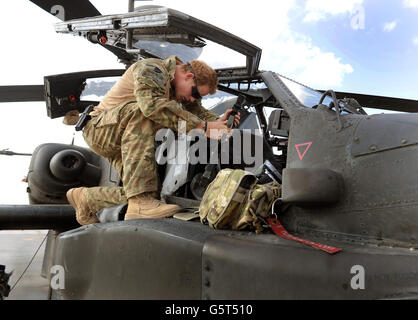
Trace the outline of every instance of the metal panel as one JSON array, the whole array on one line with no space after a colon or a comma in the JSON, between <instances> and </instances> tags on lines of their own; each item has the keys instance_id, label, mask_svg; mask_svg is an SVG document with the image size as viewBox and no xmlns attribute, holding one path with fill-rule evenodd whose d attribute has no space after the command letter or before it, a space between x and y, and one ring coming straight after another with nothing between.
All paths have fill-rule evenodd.
<instances>
[{"instance_id":1,"label":"metal panel","mask_svg":"<svg viewBox=\"0 0 418 320\"><path fill-rule=\"evenodd\" d=\"M57 240L57 248L55 264L65 266L66 284L65 290L54 291L54 298L67 299L201 299L201 256L204 240L215 231L197 222L186 222L175 219L158 219L156 220L136 220L86 226L60 235Z\"/></svg>"},{"instance_id":2,"label":"metal panel","mask_svg":"<svg viewBox=\"0 0 418 320\"><path fill-rule=\"evenodd\" d=\"M370 246L364 246L356 247L344 244L343 251L333 256L315 249L270 235L265 235L257 237L228 237L220 236L212 237L206 241L203 251L203 299L246 299L365 299L409 298L418 296L418 252L404 249L374 248ZM353 278L358 272L352 272L353 266L361 266L364 270L365 288L354 290L351 285Z\"/></svg>"},{"instance_id":3,"label":"metal panel","mask_svg":"<svg viewBox=\"0 0 418 320\"><path fill-rule=\"evenodd\" d=\"M326 204L338 202L342 197L344 186L344 181L340 174L329 169L307 168L288 168L283 170L283 183L286 187L282 194L283 202L291 203L310 204Z\"/></svg>"},{"instance_id":4,"label":"metal panel","mask_svg":"<svg viewBox=\"0 0 418 320\"><path fill-rule=\"evenodd\" d=\"M400 148L418 143L418 114L381 114L377 115L368 116L361 120L354 133L351 151L352 156L358 156L365 155L392 149Z\"/></svg>"},{"instance_id":5,"label":"metal panel","mask_svg":"<svg viewBox=\"0 0 418 320\"><path fill-rule=\"evenodd\" d=\"M279 238L272 234L259 234L245 232L214 230L197 222L188 222L175 219L160 219L156 220L141 220L91 225L60 234L57 239L54 265L65 266L65 289L53 291L52 299L377 299L397 297L410 297L418 294L418 255L416 250L338 243L334 240L309 238L311 240L340 247L344 251L332 256L323 252L295 242ZM353 277L352 266L361 265L365 272L365 290L352 290L351 283Z\"/></svg>"}]
</instances>

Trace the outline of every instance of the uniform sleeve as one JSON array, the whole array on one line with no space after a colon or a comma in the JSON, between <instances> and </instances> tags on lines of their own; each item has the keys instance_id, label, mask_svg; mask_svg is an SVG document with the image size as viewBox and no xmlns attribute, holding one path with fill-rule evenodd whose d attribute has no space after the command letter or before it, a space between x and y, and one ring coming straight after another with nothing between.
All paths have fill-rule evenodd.
<instances>
[{"instance_id":1,"label":"uniform sleeve","mask_svg":"<svg viewBox=\"0 0 418 320\"><path fill-rule=\"evenodd\" d=\"M187 110L197 116L201 119L205 121L215 121L219 119L218 115L208 110L201 105L201 101L196 101L198 102L190 103L185 106Z\"/></svg>"},{"instance_id":2,"label":"uniform sleeve","mask_svg":"<svg viewBox=\"0 0 418 320\"><path fill-rule=\"evenodd\" d=\"M169 82L170 80L168 75L163 68L149 65L142 65L134 70L134 94L141 110L144 116L157 123L174 131L178 131L178 121L186 121L186 131L188 132L196 127L202 120L196 115L183 109L182 105L173 100L168 99Z\"/></svg>"}]
</instances>

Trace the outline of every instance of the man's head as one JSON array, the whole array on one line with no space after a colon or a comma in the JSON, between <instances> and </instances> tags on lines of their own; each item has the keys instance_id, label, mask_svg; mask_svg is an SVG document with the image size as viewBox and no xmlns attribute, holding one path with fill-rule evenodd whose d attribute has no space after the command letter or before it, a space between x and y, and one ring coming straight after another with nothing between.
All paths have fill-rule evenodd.
<instances>
[{"instance_id":1,"label":"man's head","mask_svg":"<svg viewBox=\"0 0 418 320\"><path fill-rule=\"evenodd\" d=\"M202 97L208 94L213 94L216 92L218 83L216 72L204 62L199 60L193 60L186 64L180 64L176 66L175 78L174 78L173 82L175 89L176 101L186 101L193 102L200 96Z\"/></svg>"}]
</instances>

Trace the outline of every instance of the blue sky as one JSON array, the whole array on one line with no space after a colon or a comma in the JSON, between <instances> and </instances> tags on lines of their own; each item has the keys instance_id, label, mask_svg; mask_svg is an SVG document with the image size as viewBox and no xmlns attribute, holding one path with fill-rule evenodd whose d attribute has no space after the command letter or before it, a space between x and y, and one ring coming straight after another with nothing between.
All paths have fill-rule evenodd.
<instances>
[{"instance_id":1,"label":"blue sky","mask_svg":"<svg viewBox=\"0 0 418 320\"><path fill-rule=\"evenodd\" d=\"M365 0L361 4L364 10L364 28L355 30L351 27L351 21L355 16L348 12L344 14L327 15L321 20L308 22L304 20L307 12L291 12L290 26L295 31L309 36L314 44L325 50L333 52L345 63L350 64L354 71L345 76L341 86L341 90L356 92L418 99L418 44L413 41L418 38L418 2L408 2L396 0Z\"/></svg>"}]
</instances>

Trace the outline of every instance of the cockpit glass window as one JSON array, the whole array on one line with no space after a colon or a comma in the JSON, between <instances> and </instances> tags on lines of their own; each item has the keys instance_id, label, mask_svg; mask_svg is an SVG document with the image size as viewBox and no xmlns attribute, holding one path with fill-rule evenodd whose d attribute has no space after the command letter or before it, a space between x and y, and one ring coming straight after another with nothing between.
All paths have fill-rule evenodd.
<instances>
[{"instance_id":1,"label":"cockpit glass window","mask_svg":"<svg viewBox=\"0 0 418 320\"><path fill-rule=\"evenodd\" d=\"M312 108L313 106L317 106L322 96L320 92L314 90L300 84L282 76L280 78L293 94L301 103L307 107ZM322 104L329 105L332 100L328 95L324 100Z\"/></svg>"},{"instance_id":2,"label":"cockpit glass window","mask_svg":"<svg viewBox=\"0 0 418 320\"><path fill-rule=\"evenodd\" d=\"M141 40L136 42L132 45L138 49L142 49L150 53L165 59L171 56L171 55L175 55L185 62L192 60L198 59L202 53L203 47L192 47L182 44L166 42L167 41L159 41Z\"/></svg>"},{"instance_id":3,"label":"cockpit glass window","mask_svg":"<svg viewBox=\"0 0 418 320\"><path fill-rule=\"evenodd\" d=\"M86 101L101 101L106 94L121 77L103 77L99 78L90 78L86 80L86 85L81 95L80 99Z\"/></svg>"},{"instance_id":4,"label":"cockpit glass window","mask_svg":"<svg viewBox=\"0 0 418 320\"><path fill-rule=\"evenodd\" d=\"M204 48L200 59L206 62L213 68L223 68L238 67L242 67L246 66L246 56L236 51L224 46L209 40L205 40L207 44Z\"/></svg>"},{"instance_id":5,"label":"cockpit glass window","mask_svg":"<svg viewBox=\"0 0 418 320\"><path fill-rule=\"evenodd\" d=\"M192 60L199 59L205 61L213 68L222 68L234 66L246 66L246 56L226 47L211 41L206 40L200 45L191 46L189 45L164 41L138 40L133 43L133 46L137 49L142 49L163 59L170 57L171 55L175 55L180 58L184 63Z\"/></svg>"}]
</instances>

